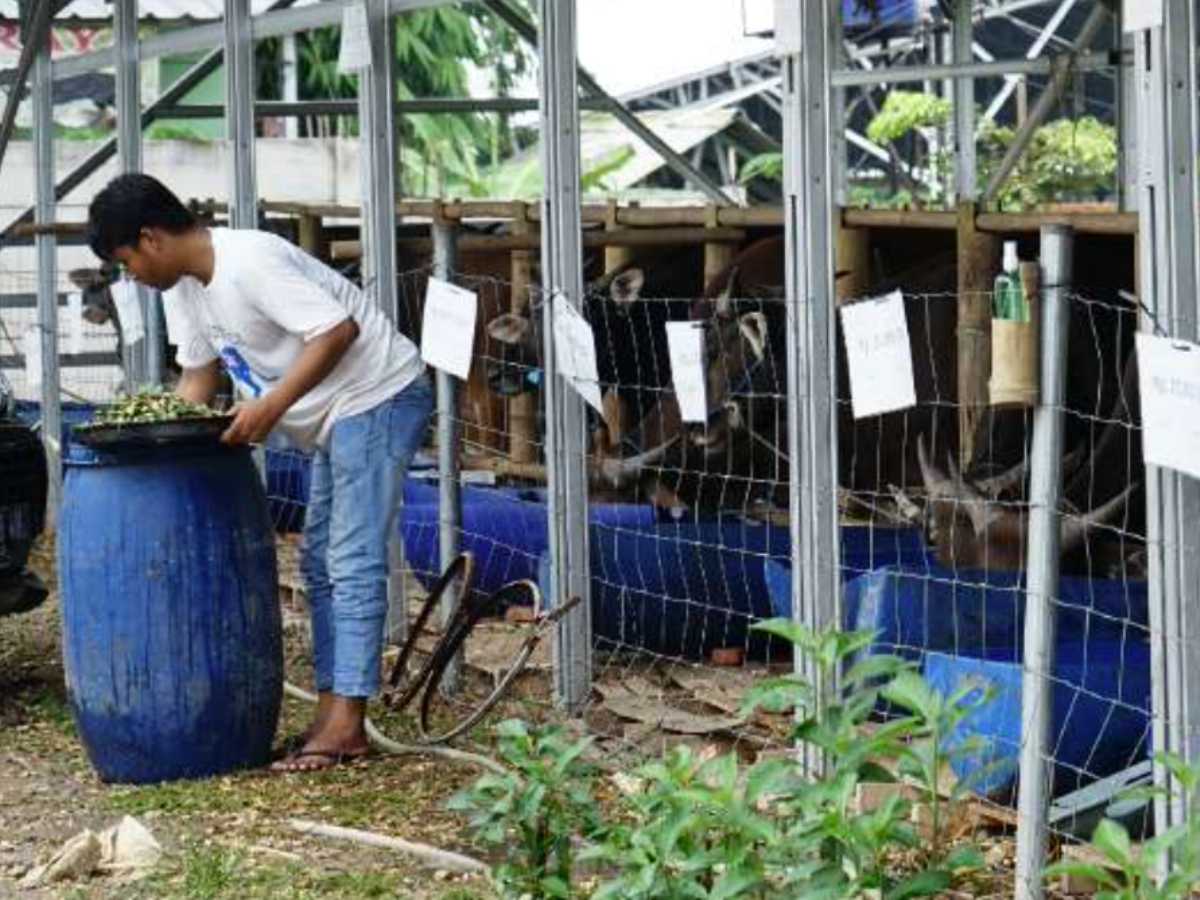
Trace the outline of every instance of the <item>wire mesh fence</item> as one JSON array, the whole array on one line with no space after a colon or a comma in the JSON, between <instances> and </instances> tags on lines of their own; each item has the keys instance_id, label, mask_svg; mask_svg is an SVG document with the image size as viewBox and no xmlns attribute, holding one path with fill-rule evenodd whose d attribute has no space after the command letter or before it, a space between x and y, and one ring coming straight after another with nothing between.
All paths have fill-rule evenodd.
<instances>
[{"instance_id":1,"label":"wire mesh fence","mask_svg":"<svg viewBox=\"0 0 1200 900\"><path fill-rule=\"evenodd\" d=\"M1129 295L1101 285L1067 294L1063 403L1053 409L995 405L966 416L957 398L964 360L956 358L959 315L967 302L992 305L993 296L959 294L955 260L939 258L873 281L863 298L901 289L912 354L915 407L855 421L842 335L837 335L837 461L842 629L875 634L863 653L901 655L947 697L970 686L990 699L948 733L948 784L956 783L1000 824L1021 827L1016 807L1022 770L1023 702L1033 683L1050 712L1045 761L1050 827L1063 838L1087 837L1101 815L1117 816L1138 836L1153 830L1150 805L1116 803L1121 788L1150 780L1152 678L1148 567L1162 547L1149 546L1134 337L1144 313ZM579 718L611 759L653 755L674 744L734 746L745 756L788 747L792 715L742 711L744 692L767 676L793 670L792 646L753 627L767 618L793 618L786 341L787 307L782 295L782 242L751 245L704 285L697 268L651 257L601 273L594 262L580 311L594 334L600 403L587 411L588 528L593 656L592 693ZM521 579L541 585L547 605L561 600L551 595L543 357L546 295L522 278L505 262L464 255L450 279L476 293L478 304L470 378L457 383L453 429L436 420L410 471L395 534L404 566L398 610L411 617L446 566L443 536L474 556L477 599ZM1061 416L1064 452L1053 473L1063 497L1054 511L1062 576L1048 598L1054 623L1053 654L1043 669L1025 660L1031 545L1033 438L1038 413ZM118 329L68 294L87 289L74 272L58 278L60 370L67 413L112 400L124 385ZM303 594L298 564L311 469L310 456L272 440L263 453L267 495L279 540L282 581ZM34 417L41 390L26 378L24 335L38 329L34 272L0 272L0 362L19 402ZM517 651L528 609L490 608L466 647L467 688L478 692L500 679ZM696 322L703 349L704 415L685 414L674 382L667 323ZM397 328L419 344L431 267L418 265L397 277ZM554 703L551 647L537 650L519 696L534 716L548 715ZM451 440L460 508L445 507L437 451ZM422 645L428 650L441 626L434 620Z\"/></svg>"}]
</instances>

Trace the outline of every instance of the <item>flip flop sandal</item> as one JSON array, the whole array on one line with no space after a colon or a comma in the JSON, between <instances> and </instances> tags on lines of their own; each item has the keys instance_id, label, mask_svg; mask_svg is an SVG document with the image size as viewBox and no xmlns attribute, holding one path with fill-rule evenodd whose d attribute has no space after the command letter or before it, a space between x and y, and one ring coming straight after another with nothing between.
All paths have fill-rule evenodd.
<instances>
[{"instance_id":1,"label":"flip flop sandal","mask_svg":"<svg viewBox=\"0 0 1200 900\"><path fill-rule=\"evenodd\" d=\"M275 774L300 774L317 772L339 767L352 765L366 758L370 753L369 748L350 752L313 750L300 750L282 760L277 761L270 766L270 771ZM302 764L303 760L324 761L313 764Z\"/></svg>"},{"instance_id":2,"label":"flip flop sandal","mask_svg":"<svg viewBox=\"0 0 1200 900\"><path fill-rule=\"evenodd\" d=\"M298 734L294 734L284 739L272 752L271 758L273 762L285 759L295 754L302 749L307 740L307 736L303 732Z\"/></svg>"}]
</instances>

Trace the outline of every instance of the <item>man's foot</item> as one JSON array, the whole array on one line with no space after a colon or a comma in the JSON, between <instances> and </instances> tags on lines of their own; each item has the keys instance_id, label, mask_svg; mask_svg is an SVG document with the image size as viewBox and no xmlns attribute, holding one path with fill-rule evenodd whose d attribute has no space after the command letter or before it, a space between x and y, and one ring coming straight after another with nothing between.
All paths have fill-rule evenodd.
<instances>
[{"instance_id":1,"label":"man's foot","mask_svg":"<svg viewBox=\"0 0 1200 900\"><path fill-rule=\"evenodd\" d=\"M272 760L281 760L296 754L307 745L313 736L321 731L334 703L334 696L329 690L318 693L318 705L312 721L304 731L286 738L272 754Z\"/></svg>"},{"instance_id":2,"label":"man's foot","mask_svg":"<svg viewBox=\"0 0 1200 900\"><path fill-rule=\"evenodd\" d=\"M272 764L270 771L277 773L302 773L319 771L355 763L367 757L370 753L368 746L355 749L343 750L305 748L287 757Z\"/></svg>"},{"instance_id":3,"label":"man's foot","mask_svg":"<svg viewBox=\"0 0 1200 900\"><path fill-rule=\"evenodd\" d=\"M307 738L302 747L270 766L273 772L308 772L330 768L363 758L370 751L364 728L366 700L332 695L319 706L317 718L307 734Z\"/></svg>"}]
</instances>

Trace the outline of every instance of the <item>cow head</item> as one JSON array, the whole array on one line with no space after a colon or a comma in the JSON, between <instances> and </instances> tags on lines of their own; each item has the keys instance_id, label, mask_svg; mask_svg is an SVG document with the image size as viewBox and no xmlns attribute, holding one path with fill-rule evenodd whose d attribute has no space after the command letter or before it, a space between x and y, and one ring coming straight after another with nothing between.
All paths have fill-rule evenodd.
<instances>
[{"instance_id":1,"label":"cow head","mask_svg":"<svg viewBox=\"0 0 1200 900\"><path fill-rule=\"evenodd\" d=\"M768 328L766 316L759 311L732 318L719 317L709 324L705 342L707 363L706 394L709 416L707 423L691 425L688 430L692 446L701 449L706 457L718 456L728 451L735 432L746 428L753 418L748 407L754 396L753 386L757 370L768 363Z\"/></svg>"},{"instance_id":2,"label":"cow head","mask_svg":"<svg viewBox=\"0 0 1200 900\"><path fill-rule=\"evenodd\" d=\"M536 390L540 387L543 352L543 327L540 304L524 312L503 314L491 320L487 326L487 335L499 349L498 357L488 360L487 373L489 387L499 395L509 397ZM611 310L621 315L628 315L629 307L641 299L645 281L645 271L638 267L629 267L606 275L588 286L587 295L605 297L605 315Z\"/></svg>"},{"instance_id":3,"label":"cow head","mask_svg":"<svg viewBox=\"0 0 1200 900\"><path fill-rule=\"evenodd\" d=\"M82 314L85 320L94 325L103 325L116 320L116 312L109 287L118 279L118 269L113 263L103 262L99 268L79 268L69 271L68 277L72 284L82 292Z\"/></svg>"},{"instance_id":4,"label":"cow head","mask_svg":"<svg viewBox=\"0 0 1200 900\"><path fill-rule=\"evenodd\" d=\"M984 485L964 478L948 454L945 470L931 462L922 434L918 439L918 457L926 494L923 507L893 487L901 513L923 525L927 540L935 549L940 564L949 568L987 569L995 571L1017 571L1024 568L1028 528L1028 507L1021 501L1004 501L998 498L1001 487L1010 488L1024 479L1024 463ZM1123 509L1135 488L1134 484L1100 507L1085 514L1060 516L1060 553L1065 557L1083 546L1090 530L1107 522ZM1068 456L1067 465L1076 464Z\"/></svg>"}]
</instances>

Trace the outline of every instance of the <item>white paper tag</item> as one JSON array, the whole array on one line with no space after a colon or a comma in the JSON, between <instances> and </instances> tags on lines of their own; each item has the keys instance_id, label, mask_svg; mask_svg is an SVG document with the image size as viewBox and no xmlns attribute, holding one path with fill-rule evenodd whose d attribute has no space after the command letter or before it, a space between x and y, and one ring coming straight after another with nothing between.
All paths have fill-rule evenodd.
<instances>
[{"instance_id":1,"label":"white paper tag","mask_svg":"<svg viewBox=\"0 0 1200 900\"><path fill-rule=\"evenodd\" d=\"M705 329L701 321L674 321L665 323L673 385L683 422L705 423L709 417L706 390Z\"/></svg>"},{"instance_id":2,"label":"white paper tag","mask_svg":"<svg viewBox=\"0 0 1200 900\"><path fill-rule=\"evenodd\" d=\"M857 419L908 408L916 404L912 357L902 292L896 291L884 297L847 305L840 309L847 354L853 415Z\"/></svg>"},{"instance_id":3,"label":"white paper tag","mask_svg":"<svg viewBox=\"0 0 1200 900\"><path fill-rule=\"evenodd\" d=\"M1182 341L1138 333L1136 337L1142 417L1143 451L1147 463L1176 470L1200 479L1200 345Z\"/></svg>"},{"instance_id":4,"label":"white paper tag","mask_svg":"<svg viewBox=\"0 0 1200 900\"><path fill-rule=\"evenodd\" d=\"M805 0L775 0L775 18L774 31L777 54L782 55L796 54L802 52L801 13L801 5Z\"/></svg>"},{"instance_id":5,"label":"white paper tag","mask_svg":"<svg viewBox=\"0 0 1200 900\"><path fill-rule=\"evenodd\" d=\"M338 66L339 73L346 74L371 67L371 53L366 6L355 3L345 7L343 11Z\"/></svg>"},{"instance_id":6,"label":"white paper tag","mask_svg":"<svg viewBox=\"0 0 1200 900\"><path fill-rule=\"evenodd\" d=\"M138 287L136 283L130 280L120 280L112 285L110 289L117 311L124 346L131 346L141 340L145 334L144 322Z\"/></svg>"},{"instance_id":7,"label":"white paper tag","mask_svg":"<svg viewBox=\"0 0 1200 900\"><path fill-rule=\"evenodd\" d=\"M42 383L42 362L43 356L42 349L41 328L36 325L31 325L26 330L23 337L23 352L25 360L25 378L27 388L33 388L40 387Z\"/></svg>"},{"instance_id":8,"label":"white paper tag","mask_svg":"<svg viewBox=\"0 0 1200 900\"><path fill-rule=\"evenodd\" d=\"M1122 11L1122 25L1124 32L1129 33L1162 26L1164 21L1164 0L1123 0Z\"/></svg>"},{"instance_id":9,"label":"white paper tag","mask_svg":"<svg viewBox=\"0 0 1200 900\"><path fill-rule=\"evenodd\" d=\"M478 305L475 293L440 279L429 278L424 309L421 348L422 357L427 364L452 374L465 382L469 375L471 363Z\"/></svg>"},{"instance_id":10,"label":"white paper tag","mask_svg":"<svg viewBox=\"0 0 1200 900\"><path fill-rule=\"evenodd\" d=\"M561 294L553 298L553 332L556 362L560 375L598 412L603 415L603 407L599 381L594 335L591 326L573 306Z\"/></svg>"},{"instance_id":11,"label":"white paper tag","mask_svg":"<svg viewBox=\"0 0 1200 900\"><path fill-rule=\"evenodd\" d=\"M67 315L69 322L69 333L68 354L73 355L80 355L83 351L84 325L82 297L82 293L77 291L68 293L67 300Z\"/></svg>"}]
</instances>

